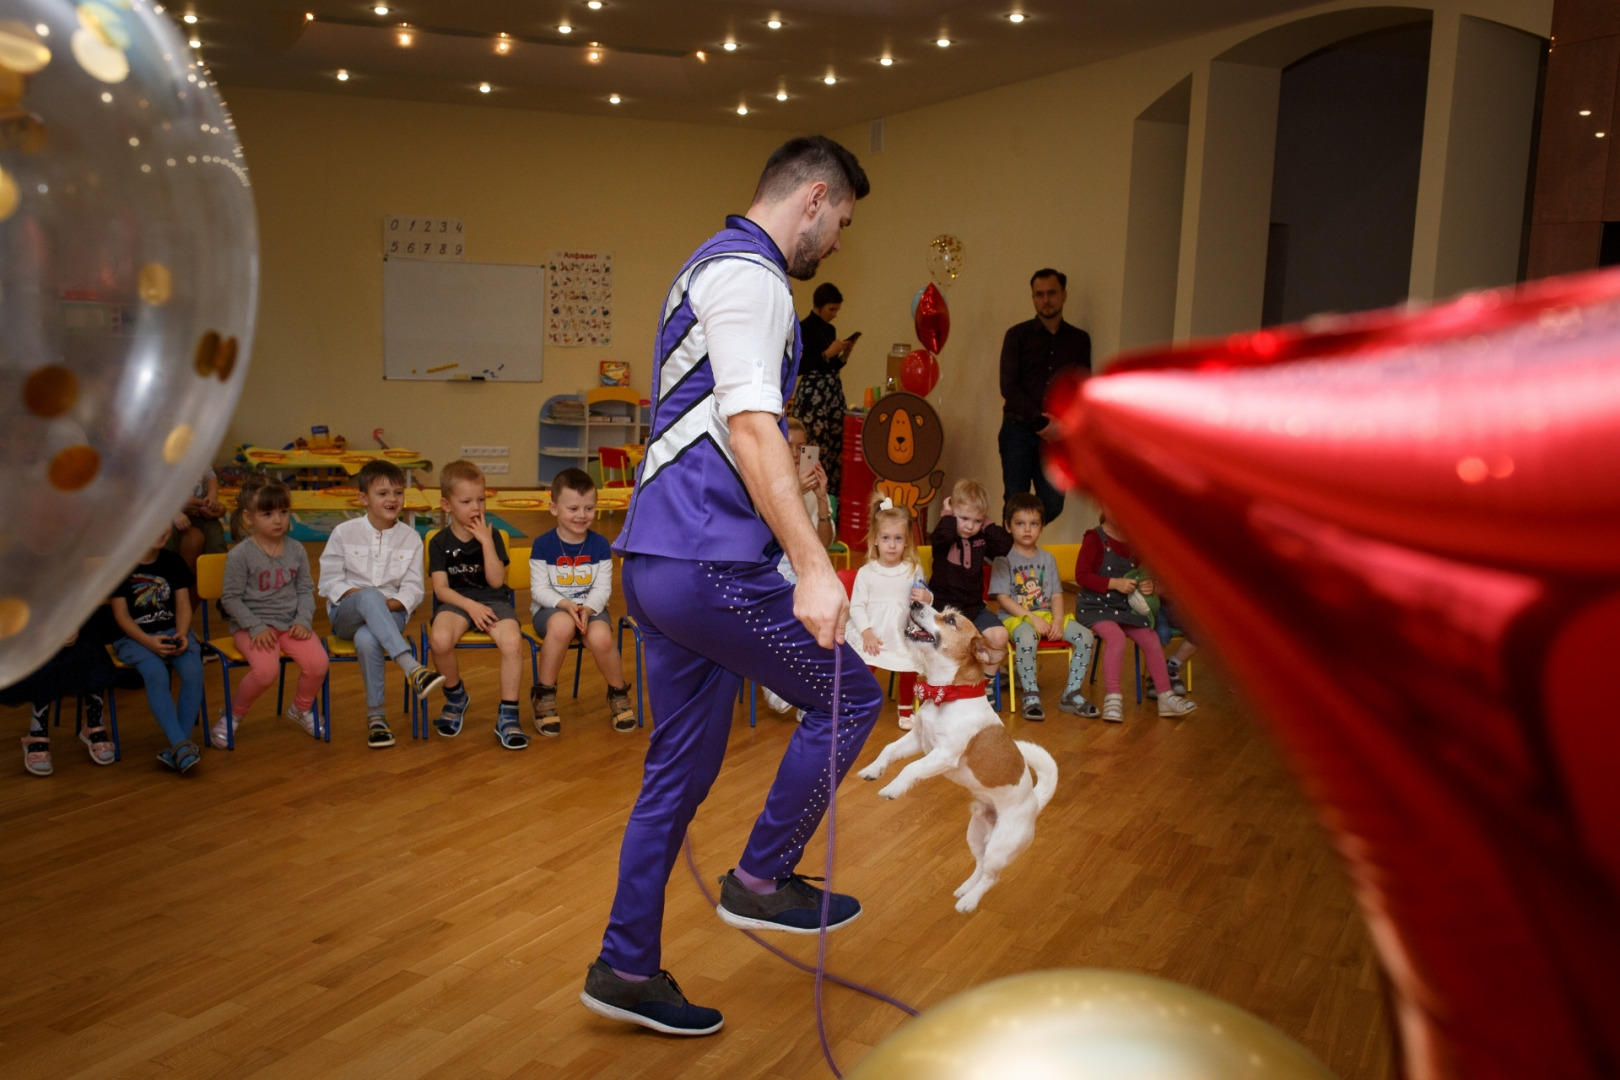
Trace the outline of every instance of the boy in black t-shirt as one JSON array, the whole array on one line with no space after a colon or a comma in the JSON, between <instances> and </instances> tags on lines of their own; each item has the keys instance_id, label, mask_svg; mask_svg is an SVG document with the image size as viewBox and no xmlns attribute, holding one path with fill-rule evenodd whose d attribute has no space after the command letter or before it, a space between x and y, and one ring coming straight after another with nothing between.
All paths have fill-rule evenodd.
<instances>
[{"instance_id":1,"label":"boy in black t-shirt","mask_svg":"<svg viewBox=\"0 0 1620 1080\"><path fill-rule=\"evenodd\" d=\"M436 669L444 676L444 707L434 726L441 736L452 737L459 734L470 700L459 673L454 647L469 630L487 634L499 648L501 699L494 733L505 748L517 750L527 747L528 739L519 726L518 699L523 637L506 583L506 565L510 562L501 536L485 520L485 477L471 461L459 460L446 464L440 472L441 508L449 517L449 526L435 535L429 543L429 567L435 612L428 638Z\"/></svg>"},{"instance_id":2,"label":"boy in black t-shirt","mask_svg":"<svg viewBox=\"0 0 1620 1080\"><path fill-rule=\"evenodd\" d=\"M164 765L182 774L198 762L201 753L189 737L190 728L202 719L203 669L200 644L190 632L191 610L187 590L195 583L181 556L163 549L170 532L166 529L112 596L113 617L124 634L112 646L120 661L138 670L144 680L150 709L171 745L157 756ZM170 667L181 677L178 701L170 697Z\"/></svg>"}]
</instances>

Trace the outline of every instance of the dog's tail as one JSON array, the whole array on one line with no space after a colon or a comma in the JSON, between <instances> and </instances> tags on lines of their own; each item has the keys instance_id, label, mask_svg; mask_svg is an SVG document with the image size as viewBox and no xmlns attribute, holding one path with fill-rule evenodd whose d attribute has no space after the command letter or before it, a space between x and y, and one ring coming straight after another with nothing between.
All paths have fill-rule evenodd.
<instances>
[{"instance_id":1,"label":"dog's tail","mask_svg":"<svg viewBox=\"0 0 1620 1080\"><path fill-rule=\"evenodd\" d=\"M1054 794L1058 776L1058 770L1055 761L1044 748L1032 742L1017 740L1016 744L1020 750L1028 766L1034 771L1036 779L1035 790L1039 810L1044 808Z\"/></svg>"}]
</instances>

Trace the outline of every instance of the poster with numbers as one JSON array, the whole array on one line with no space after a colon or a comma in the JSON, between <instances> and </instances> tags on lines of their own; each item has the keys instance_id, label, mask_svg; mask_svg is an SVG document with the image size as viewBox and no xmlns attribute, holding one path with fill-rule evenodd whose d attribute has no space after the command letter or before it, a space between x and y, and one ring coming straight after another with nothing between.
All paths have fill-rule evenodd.
<instances>
[{"instance_id":1,"label":"poster with numbers","mask_svg":"<svg viewBox=\"0 0 1620 1080\"><path fill-rule=\"evenodd\" d=\"M390 214L384 217L383 254L386 258L413 258L452 261L464 260L464 219L456 218Z\"/></svg>"},{"instance_id":2,"label":"poster with numbers","mask_svg":"<svg viewBox=\"0 0 1620 1080\"><path fill-rule=\"evenodd\" d=\"M613 271L612 254L554 250L548 253L546 344L563 346L607 346L611 343L612 285Z\"/></svg>"}]
</instances>

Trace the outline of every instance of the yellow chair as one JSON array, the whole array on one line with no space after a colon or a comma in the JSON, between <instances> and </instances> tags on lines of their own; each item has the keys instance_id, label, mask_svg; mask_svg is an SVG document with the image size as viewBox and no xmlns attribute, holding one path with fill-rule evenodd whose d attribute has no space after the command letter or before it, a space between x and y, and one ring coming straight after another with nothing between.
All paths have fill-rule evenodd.
<instances>
[{"instance_id":1,"label":"yellow chair","mask_svg":"<svg viewBox=\"0 0 1620 1080\"><path fill-rule=\"evenodd\" d=\"M209 612L213 602L219 600L223 592L223 578L227 554L205 554L198 557L196 573L196 589L199 601L202 647L205 653L211 652L220 658L225 713L231 715L230 669L251 667L237 646L233 636L210 637ZM315 719L317 736L321 735L324 727L326 741L330 742L329 715L326 711L327 702L324 694L322 704ZM282 710L285 670L291 659L283 654L279 660L277 714ZM234 723L227 726L227 749L234 749ZM204 739L211 742L211 737L205 725Z\"/></svg>"},{"instance_id":2,"label":"yellow chair","mask_svg":"<svg viewBox=\"0 0 1620 1080\"><path fill-rule=\"evenodd\" d=\"M841 541L835 540L828 548L829 557L835 569L846 570L850 568L851 556L850 548Z\"/></svg>"}]
</instances>

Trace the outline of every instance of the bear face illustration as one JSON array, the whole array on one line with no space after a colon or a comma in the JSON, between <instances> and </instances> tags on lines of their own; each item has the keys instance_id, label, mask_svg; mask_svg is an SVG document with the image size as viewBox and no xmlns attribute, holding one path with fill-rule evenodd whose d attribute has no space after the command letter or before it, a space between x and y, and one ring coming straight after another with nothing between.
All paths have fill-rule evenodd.
<instances>
[{"instance_id":1,"label":"bear face illustration","mask_svg":"<svg viewBox=\"0 0 1620 1080\"><path fill-rule=\"evenodd\" d=\"M927 401L915 395L901 392L884 395L870 410L863 432L863 454L877 477L888 480L910 482L924 479L935 467L943 450L943 437L938 415Z\"/></svg>"}]
</instances>

